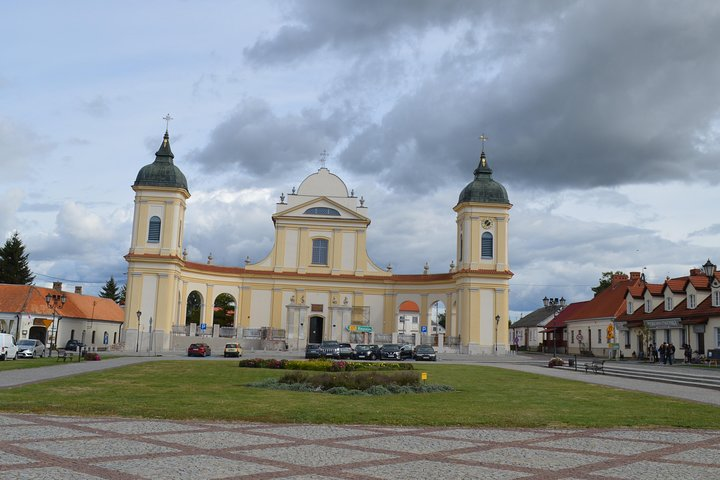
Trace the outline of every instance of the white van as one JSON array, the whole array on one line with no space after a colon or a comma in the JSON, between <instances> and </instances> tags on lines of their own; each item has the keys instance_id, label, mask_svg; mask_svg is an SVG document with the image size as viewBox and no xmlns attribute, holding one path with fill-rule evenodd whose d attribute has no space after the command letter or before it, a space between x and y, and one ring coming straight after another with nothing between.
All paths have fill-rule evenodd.
<instances>
[{"instance_id":1,"label":"white van","mask_svg":"<svg viewBox=\"0 0 720 480\"><path fill-rule=\"evenodd\" d=\"M16 345L14 337L10 334L4 333L0 333L0 361L3 361L7 359L11 359L16 360L17 358L18 349Z\"/></svg>"}]
</instances>

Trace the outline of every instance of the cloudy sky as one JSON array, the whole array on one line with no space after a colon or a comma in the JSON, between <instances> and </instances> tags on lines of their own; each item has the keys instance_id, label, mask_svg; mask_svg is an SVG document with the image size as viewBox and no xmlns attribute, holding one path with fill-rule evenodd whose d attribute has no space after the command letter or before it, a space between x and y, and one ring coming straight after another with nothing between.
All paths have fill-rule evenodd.
<instances>
[{"instance_id":1,"label":"cloudy sky","mask_svg":"<svg viewBox=\"0 0 720 480\"><path fill-rule=\"evenodd\" d=\"M176 163L188 177L190 191L185 240L192 260L203 262L211 251L216 264L241 265L246 255L256 262L271 250L274 232L270 217L280 196L319 168L320 151L329 151L328 167L365 199L371 218L368 253L381 267L391 263L396 273L419 273L427 260L431 272L446 272L455 256L454 204L478 163L481 133L487 134L486 153L495 178L506 186L511 202L511 318L539 307L542 296L586 300L604 270L640 271L644 266L650 282L681 275L710 258L719 263L720 143L720 3L715 1L379 1L120 1L32 1L0 3L0 230L7 237L17 230L27 247L38 285L57 279L95 293L111 275L124 283L134 194L130 188L140 167L152 162L166 126L162 116L171 113L170 134Z\"/></svg>"}]
</instances>

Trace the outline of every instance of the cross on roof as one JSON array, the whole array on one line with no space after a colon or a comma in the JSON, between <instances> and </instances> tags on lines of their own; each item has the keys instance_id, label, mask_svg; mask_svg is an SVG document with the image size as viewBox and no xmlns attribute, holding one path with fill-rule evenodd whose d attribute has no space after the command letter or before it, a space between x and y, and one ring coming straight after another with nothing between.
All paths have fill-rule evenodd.
<instances>
[{"instance_id":1,"label":"cross on roof","mask_svg":"<svg viewBox=\"0 0 720 480\"><path fill-rule=\"evenodd\" d=\"M321 153L320 157L322 158L320 159L322 168L325 168L325 166L327 159L328 154L326 150L324 149Z\"/></svg>"},{"instance_id":2,"label":"cross on roof","mask_svg":"<svg viewBox=\"0 0 720 480\"><path fill-rule=\"evenodd\" d=\"M173 120L173 116L172 118L169 113L167 115L162 118L166 121L166 132L168 131L169 127L169 121Z\"/></svg>"},{"instance_id":3,"label":"cross on roof","mask_svg":"<svg viewBox=\"0 0 720 480\"><path fill-rule=\"evenodd\" d=\"M483 134L481 134L479 138L481 140L482 144L482 152L484 152L484 147L485 141L489 140L488 139L488 137Z\"/></svg>"}]
</instances>

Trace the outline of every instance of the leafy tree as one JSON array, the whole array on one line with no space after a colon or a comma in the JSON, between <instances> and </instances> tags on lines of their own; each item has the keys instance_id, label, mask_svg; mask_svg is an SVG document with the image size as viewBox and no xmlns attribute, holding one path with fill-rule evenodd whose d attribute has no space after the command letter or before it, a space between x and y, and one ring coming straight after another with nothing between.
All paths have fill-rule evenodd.
<instances>
[{"instance_id":1,"label":"leafy tree","mask_svg":"<svg viewBox=\"0 0 720 480\"><path fill-rule=\"evenodd\" d=\"M595 287L590 288L594 293L595 297L596 296L610 286L612 282L612 277L615 275L624 275L624 272L620 271L610 271L606 272L602 272L601 278L599 280L599 284Z\"/></svg>"},{"instance_id":2,"label":"leafy tree","mask_svg":"<svg viewBox=\"0 0 720 480\"><path fill-rule=\"evenodd\" d=\"M202 298L198 291L192 291L188 296L187 302L186 319L186 325L189 325L191 323L199 323L201 310Z\"/></svg>"},{"instance_id":3,"label":"leafy tree","mask_svg":"<svg viewBox=\"0 0 720 480\"><path fill-rule=\"evenodd\" d=\"M29 255L25 253L25 247L20 238L18 232L15 232L10 239L6 240L5 244L0 249L0 283L28 285L34 281L35 277L29 267L28 259Z\"/></svg>"},{"instance_id":4,"label":"leafy tree","mask_svg":"<svg viewBox=\"0 0 720 480\"><path fill-rule=\"evenodd\" d=\"M441 313L437 315L438 321L438 325L444 328L445 328L446 320L446 313Z\"/></svg>"},{"instance_id":5,"label":"leafy tree","mask_svg":"<svg viewBox=\"0 0 720 480\"><path fill-rule=\"evenodd\" d=\"M114 302L118 303L120 299L120 294L118 290L118 287L112 275L100 292L99 297L104 298L112 299Z\"/></svg>"},{"instance_id":6,"label":"leafy tree","mask_svg":"<svg viewBox=\"0 0 720 480\"><path fill-rule=\"evenodd\" d=\"M214 306L213 323L223 326L232 326L233 324L235 309L236 307L235 300L230 294L222 293L215 299Z\"/></svg>"}]
</instances>

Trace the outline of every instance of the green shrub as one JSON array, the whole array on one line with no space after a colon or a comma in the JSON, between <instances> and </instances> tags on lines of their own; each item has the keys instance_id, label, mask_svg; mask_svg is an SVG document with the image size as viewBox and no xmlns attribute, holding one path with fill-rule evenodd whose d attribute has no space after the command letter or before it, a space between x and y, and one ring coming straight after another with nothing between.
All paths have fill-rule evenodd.
<instances>
[{"instance_id":1,"label":"green shrub","mask_svg":"<svg viewBox=\"0 0 720 480\"><path fill-rule=\"evenodd\" d=\"M239 361L239 367L250 368L262 368L296 370L321 371L329 372L378 371L393 371L414 370L414 366L410 363L388 362L353 362L341 360L337 361L326 359L300 360L289 360L265 359L256 358L252 359L243 359Z\"/></svg>"}]
</instances>

